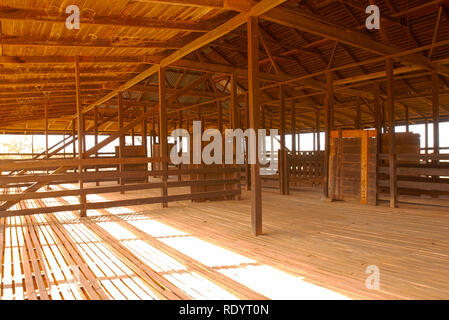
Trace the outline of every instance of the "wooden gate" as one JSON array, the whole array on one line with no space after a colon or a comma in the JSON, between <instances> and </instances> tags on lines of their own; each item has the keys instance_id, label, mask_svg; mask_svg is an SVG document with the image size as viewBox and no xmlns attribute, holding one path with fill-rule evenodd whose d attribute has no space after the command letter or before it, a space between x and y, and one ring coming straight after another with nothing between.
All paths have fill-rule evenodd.
<instances>
[{"instance_id":1,"label":"wooden gate","mask_svg":"<svg viewBox=\"0 0 449 320\"><path fill-rule=\"evenodd\" d=\"M331 198L335 200L359 200L364 204L371 204L375 205L377 201L377 157L376 153L377 143L376 137L378 133L374 130L340 130L331 132L331 137L329 167L329 193Z\"/></svg>"}]
</instances>

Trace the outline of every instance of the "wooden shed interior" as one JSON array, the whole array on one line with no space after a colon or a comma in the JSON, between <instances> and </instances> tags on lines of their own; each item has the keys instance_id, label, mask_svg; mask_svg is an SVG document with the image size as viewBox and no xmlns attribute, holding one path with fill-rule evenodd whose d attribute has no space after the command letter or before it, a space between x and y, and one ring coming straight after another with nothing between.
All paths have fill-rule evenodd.
<instances>
[{"instance_id":1,"label":"wooden shed interior","mask_svg":"<svg viewBox=\"0 0 449 320\"><path fill-rule=\"evenodd\" d=\"M43 151L0 154L0 299L313 299L408 299L449 298L449 214L449 139L441 128L449 121L449 0L70 0L0 0L0 135L5 142L11 135L46 136ZM281 147L269 156L278 161L277 169L269 175L261 174L262 164L174 164L169 157L174 141L168 137L178 127L192 133L194 120L200 122L202 130L277 129L276 144ZM380 29L368 29L366 8L372 4L380 8ZM374 265L381 272L380 288L367 286L367 270ZM301 136L313 134L313 150L303 150ZM418 134L411 128L420 124L425 134ZM79 28L73 18L79 8ZM61 140L54 144L49 142L53 136Z\"/></svg>"}]
</instances>

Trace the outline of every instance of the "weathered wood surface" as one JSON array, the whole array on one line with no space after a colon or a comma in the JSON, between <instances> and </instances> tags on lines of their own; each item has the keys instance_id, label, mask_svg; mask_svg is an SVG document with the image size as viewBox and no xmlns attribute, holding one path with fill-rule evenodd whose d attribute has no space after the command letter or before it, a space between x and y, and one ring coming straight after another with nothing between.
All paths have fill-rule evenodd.
<instances>
[{"instance_id":1,"label":"weathered wood surface","mask_svg":"<svg viewBox=\"0 0 449 320\"><path fill-rule=\"evenodd\" d=\"M231 208L228 201L200 203L179 202L163 210L156 204L127 208L89 210L89 218L78 219L77 212L0 219L0 253L2 260L1 299L167 299L242 298L246 299L279 298L318 298L410 299L447 298L449 290L449 272L446 267L449 261L448 218L445 209L404 207L393 210L385 206L370 207L344 202L331 203L318 201L320 193L296 193L289 197L266 192L263 197L266 210L264 237L255 238L249 234L250 224L248 192L243 195L243 201L235 202ZM380 267L380 291L367 290L365 286L366 268L369 264ZM55 204L64 205L72 201L70 197L26 202L22 209ZM101 201L103 197L113 201L141 196L143 191L133 191L123 195L87 196L89 200ZM249 272L260 277L249 277ZM259 281L263 278L277 281Z\"/></svg>"}]
</instances>

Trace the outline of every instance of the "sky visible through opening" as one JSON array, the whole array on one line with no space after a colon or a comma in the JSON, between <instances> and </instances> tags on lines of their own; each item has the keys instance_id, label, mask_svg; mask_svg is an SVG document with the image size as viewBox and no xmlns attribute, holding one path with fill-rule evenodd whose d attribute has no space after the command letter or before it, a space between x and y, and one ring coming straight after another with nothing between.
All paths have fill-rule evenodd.
<instances>
[{"instance_id":1,"label":"sky visible through opening","mask_svg":"<svg viewBox=\"0 0 449 320\"><path fill-rule=\"evenodd\" d=\"M0 152L1 154L18 152L10 145L18 145L22 153L32 153L31 141L34 140L34 153L36 154L44 151L45 147L45 135L34 135L34 138L30 135L0 135ZM440 143L441 153L449 153L449 122L440 123ZM313 151L313 133L307 133L305 134L300 134L300 151ZM418 125L409 125L409 131L421 135L421 148L425 148L425 124ZM115 147L119 144L118 138L100 151L103 153L115 153ZM63 135L49 135L49 147L55 145L63 139ZM428 132L428 147L433 148L433 126L430 122ZM94 136L86 135L87 149L91 148L95 145ZM292 144L292 135L286 135L286 147L291 150ZM325 140L324 131L320 136L320 142L321 150L324 150ZM395 132L406 132L405 126L397 126ZM126 136L126 145L132 145L132 137ZM136 145L141 145L141 137L136 135L135 139ZM274 140L274 150L279 149L280 144L278 140ZM66 147L66 153L71 153L73 150L72 144ZM267 150L270 150L270 139L267 139ZM99 136L99 142L107 138L107 136ZM172 140L168 142L174 142ZM444 148L448 148L446 151Z\"/></svg>"}]
</instances>

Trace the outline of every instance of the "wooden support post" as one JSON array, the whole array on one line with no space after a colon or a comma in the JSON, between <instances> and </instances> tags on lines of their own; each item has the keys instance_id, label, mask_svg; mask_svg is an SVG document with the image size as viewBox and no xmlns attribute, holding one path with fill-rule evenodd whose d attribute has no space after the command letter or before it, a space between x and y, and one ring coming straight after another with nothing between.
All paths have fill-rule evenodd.
<instances>
[{"instance_id":1,"label":"wooden support post","mask_svg":"<svg viewBox=\"0 0 449 320\"><path fill-rule=\"evenodd\" d=\"M405 108L405 124L407 134L409 131L410 133L409 126L409 107L407 106L403 107Z\"/></svg>"},{"instance_id":2,"label":"wooden support post","mask_svg":"<svg viewBox=\"0 0 449 320\"><path fill-rule=\"evenodd\" d=\"M432 73L432 99L433 121L433 125L434 147L434 154L439 154L440 152L440 148L439 125L439 116L440 118L439 111L440 106L439 97L439 74L435 71L433 72Z\"/></svg>"},{"instance_id":3,"label":"wooden support post","mask_svg":"<svg viewBox=\"0 0 449 320\"><path fill-rule=\"evenodd\" d=\"M48 119L48 108L47 103L44 107L45 119L45 159L48 159L49 157L49 145L48 128L49 124ZM49 170L47 168L46 172L47 176L49 174ZM46 185L46 189L48 190L49 189L49 185Z\"/></svg>"},{"instance_id":4,"label":"wooden support post","mask_svg":"<svg viewBox=\"0 0 449 320\"><path fill-rule=\"evenodd\" d=\"M316 110L316 125L317 135L317 151L320 152L321 150L321 143L320 139L321 135L321 128L320 111L318 110Z\"/></svg>"},{"instance_id":5,"label":"wooden support post","mask_svg":"<svg viewBox=\"0 0 449 320\"><path fill-rule=\"evenodd\" d=\"M249 95L247 95L249 94L245 95L245 115L244 120L245 118L245 124L244 128L241 129L248 129L249 127L250 118ZM251 174L251 166L249 165L248 156L248 151L247 149L246 169L246 185L247 191L251 191L251 181L252 183Z\"/></svg>"},{"instance_id":6,"label":"wooden support post","mask_svg":"<svg viewBox=\"0 0 449 320\"><path fill-rule=\"evenodd\" d=\"M131 136L132 146L135 146L135 131L133 127L131 130Z\"/></svg>"},{"instance_id":7,"label":"wooden support post","mask_svg":"<svg viewBox=\"0 0 449 320\"><path fill-rule=\"evenodd\" d=\"M235 130L239 127L238 118L238 113L239 111L237 99L237 78L236 74L232 74L231 77L231 102L230 106L231 120L231 128Z\"/></svg>"},{"instance_id":8,"label":"wooden support post","mask_svg":"<svg viewBox=\"0 0 449 320\"><path fill-rule=\"evenodd\" d=\"M387 58L386 62L387 74L387 105L389 116L389 157L390 193L390 208L396 208L398 199L397 186L396 159L395 119L395 111L393 94L394 90L393 85L394 76L393 71L393 62L391 58Z\"/></svg>"},{"instance_id":9,"label":"wooden support post","mask_svg":"<svg viewBox=\"0 0 449 320\"><path fill-rule=\"evenodd\" d=\"M231 123L231 127L234 131L239 128L239 119L238 114L240 113L237 98L237 76L233 73L231 76L231 100L230 105ZM240 192L236 195L235 200L241 199L241 183L240 181L241 177L240 170L236 175L238 182L235 187ZM233 143L234 147L233 148L233 155L234 163L236 163L236 143Z\"/></svg>"},{"instance_id":10,"label":"wooden support post","mask_svg":"<svg viewBox=\"0 0 449 320\"><path fill-rule=\"evenodd\" d=\"M380 164L379 156L382 152L382 142L381 121L380 88L380 83L375 81L374 86L374 118L376 133L376 172L375 176L376 182L375 184L376 188L375 205L379 204L378 203L378 172Z\"/></svg>"},{"instance_id":11,"label":"wooden support post","mask_svg":"<svg viewBox=\"0 0 449 320\"><path fill-rule=\"evenodd\" d=\"M259 123L260 102L259 81L259 62L258 21L258 17L249 17L247 29L248 35L248 89L249 117L250 127L257 132ZM254 164L251 164L251 222L253 234L257 236L262 234L262 197L259 160L256 154L256 160ZM257 138L255 139L256 149L257 151Z\"/></svg>"},{"instance_id":12,"label":"wooden support post","mask_svg":"<svg viewBox=\"0 0 449 320\"><path fill-rule=\"evenodd\" d=\"M440 80L439 75L436 71L432 71L432 103L433 123L434 151L435 156L440 154L440 133L439 126L440 112L439 89L440 85L439 84ZM439 164L440 162L438 158L431 161L435 164ZM436 181L439 181L439 175L431 177ZM438 198L438 194L432 194L432 198Z\"/></svg>"},{"instance_id":13,"label":"wooden support post","mask_svg":"<svg viewBox=\"0 0 449 320\"><path fill-rule=\"evenodd\" d=\"M296 155L297 148L296 147L296 115L295 100L292 100L291 113L291 118L292 136L292 150L293 155Z\"/></svg>"},{"instance_id":14,"label":"wooden support post","mask_svg":"<svg viewBox=\"0 0 449 320\"><path fill-rule=\"evenodd\" d=\"M99 107L95 106L94 111L94 142L96 146L98 143L98 108ZM99 172L99 168L97 165L94 170L98 173ZM96 158L100 157L99 156L98 150L95 155ZM99 186L101 182L97 181L96 181L96 186Z\"/></svg>"},{"instance_id":15,"label":"wooden support post","mask_svg":"<svg viewBox=\"0 0 449 320\"><path fill-rule=\"evenodd\" d=\"M144 119L142 123L142 144L144 151L145 156L148 157L148 123L147 118ZM144 106L143 108L143 112L146 113L147 113L148 109L147 106Z\"/></svg>"},{"instance_id":16,"label":"wooden support post","mask_svg":"<svg viewBox=\"0 0 449 320\"><path fill-rule=\"evenodd\" d=\"M343 164L343 132L341 128L339 128L338 133L338 139L336 145L336 155L335 153L336 160L332 162L333 168L332 172L333 172L332 178L331 197L332 200L342 200L343 198L342 186L343 176L343 172L342 168Z\"/></svg>"},{"instance_id":17,"label":"wooden support post","mask_svg":"<svg viewBox=\"0 0 449 320\"><path fill-rule=\"evenodd\" d=\"M167 123L167 109L166 86L166 68L160 68L159 71L159 126L160 130L159 134L160 152L160 157L162 158L161 165L161 170L168 170L168 158ZM168 177L165 174L162 178L163 186L160 194L164 197L168 195L167 182ZM169 203L165 202L161 204L163 208L167 208Z\"/></svg>"},{"instance_id":18,"label":"wooden support post","mask_svg":"<svg viewBox=\"0 0 449 320\"><path fill-rule=\"evenodd\" d=\"M73 149L73 158L76 158L77 154L76 156L76 138L75 140L76 134L76 121L74 118L72 121L72 129L73 145L72 143ZM76 168L75 171L76 173Z\"/></svg>"},{"instance_id":19,"label":"wooden support post","mask_svg":"<svg viewBox=\"0 0 449 320\"><path fill-rule=\"evenodd\" d=\"M118 112L118 116L119 130L120 130L124 127L123 102L123 97L121 91L117 96ZM122 133L119 138L119 158L122 159L124 158L125 140L125 135L126 134ZM125 179L124 177L120 177L119 182L119 183L123 188L125 185ZM124 173L124 164L120 164L119 166L119 170L120 174ZM123 194L126 192L122 189L121 194Z\"/></svg>"},{"instance_id":20,"label":"wooden support post","mask_svg":"<svg viewBox=\"0 0 449 320\"><path fill-rule=\"evenodd\" d=\"M368 174L369 166L368 168L369 154L369 142L368 131L364 130L362 135L361 144L361 174L360 172L361 177L360 181L361 183L360 187L361 201L362 204L368 204ZM343 180L342 177L339 179Z\"/></svg>"},{"instance_id":21,"label":"wooden support post","mask_svg":"<svg viewBox=\"0 0 449 320\"><path fill-rule=\"evenodd\" d=\"M181 129L183 128L183 114L181 109L179 112L178 110L178 128ZM180 137L178 137L178 146L181 146L180 148L180 152L182 153L185 151L182 149L182 138ZM182 176L180 173L178 176L178 181L182 181ZM178 167L179 170L182 170L182 164L179 164ZM221 118L221 114L219 114L219 118ZM221 106L221 103L218 104ZM221 112L220 110L219 112Z\"/></svg>"},{"instance_id":22,"label":"wooden support post","mask_svg":"<svg viewBox=\"0 0 449 320\"><path fill-rule=\"evenodd\" d=\"M156 118L154 117L152 118L151 141L151 157L154 157L154 146L156 143L156 122L155 124ZM153 170L154 167L154 164L152 162L151 166Z\"/></svg>"},{"instance_id":23,"label":"wooden support post","mask_svg":"<svg viewBox=\"0 0 449 320\"><path fill-rule=\"evenodd\" d=\"M287 169L287 165L285 155L286 155L285 130L285 104L284 91L285 89L283 85L280 85L279 88L280 113L280 144L279 157L278 155L279 161L279 176L280 192L283 196L287 194L286 181L287 175L286 173Z\"/></svg>"},{"instance_id":24,"label":"wooden support post","mask_svg":"<svg viewBox=\"0 0 449 320\"><path fill-rule=\"evenodd\" d=\"M426 155L429 154L429 133L428 135L429 127L429 123L428 119L425 119L425 153Z\"/></svg>"},{"instance_id":25,"label":"wooden support post","mask_svg":"<svg viewBox=\"0 0 449 320\"><path fill-rule=\"evenodd\" d=\"M325 159L324 170L323 193L323 197L329 198L329 185L330 179L329 175L330 163L330 143L331 139L330 135L333 128L333 109L334 105L333 82L333 74L330 70L326 73L327 87L327 92L325 106Z\"/></svg>"},{"instance_id":26,"label":"wooden support post","mask_svg":"<svg viewBox=\"0 0 449 320\"><path fill-rule=\"evenodd\" d=\"M279 88L279 92L280 110L280 133L279 131L280 137L280 145L281 149L285 149L285 107L284 90L284 86L280 84Z\"/></svg>"},{"instance_id":27,"label":"wooden support post","mask_svg":"<svg viewBox=\"0 0 449 320\"><path fill-rule=\"evenodd\" d=\"M83 147L84 129L83 122L84 116L83 116L81 100L80 85L80 75L79 58L80 57L76 56L75 61L75 69L76 91L76 98L78 133L78 156L79 160L83 160L83 151L82 153ZM80 211L80 217L86 217L87 215L86 200L86 196L83 192L84 186L84 182L82 177L83 173L83 167L81 163L78 168L78 172L80 176L79 180L80 204L84 207Z\"/></svg>"},{"instance_id":28,"label":"wooden support post","mask_svg":"<svg viewBox=\"0 0 449 320\"><path fill-rule=\"evenodd\" d=\"M149 157L148 150L148 121L146 117L145 119L142 123L142 145L145 156L147 158ZM147 114L148 110L147 106L144 106L143 108L143 112ZM149 170L149 166L147 162L146 167L147 172ZM147 182L149 182L149 176L144 180Z\"/></svg>"},{"instance_id":29,"label":"wooden support post","mask_svg":"<svg viewBox=\"0 0 449 320\"><path fill-rule=\"evenodd\" d=\"M316 132L315 128L312 128L312 133L313 131L312 137L313 141L312 141L313 143L313 147L312 149L315 153L316 149L316 135L315 130Z\"/></svg>"},{"instance_id":30,"label":"wooden support post","mask_svg":"<svg viewBox=\"0 0 449 320\"><path fill-rule=\"evenodd\" d=\"M232 128L233 120L233 109L232 105L233 103L232 86L232 80L233 76L231 73L230 80L230 94L231 92L230 99L231 97L228 112L228 116L227 121L228 119L229 128Z\"/></svg>"},{"instance_id":31,"label":"wooden support post","mask_svg":"<svg viewBox=\"0 0 449 320\"><path fill-rule=\"evenodd\" d=\"M82 151L83 153L86 152L87 148L86 127L86 119L83 113L82 125L83 127L83 133L84 133L82 138L83 140L83 144L82 142L83 149ZM86 170L85 168L84 170Z\"/></svg>"},{"instance_id":32,"label":"wooden support post","mask_svg":"<svg viewBox=\"0 0 449 320\"><path fill-rule=\"evenodd\" d=\"M48 112L48 108L47 103L44 108L45 118L45 150L46 157L44 158L48 159L49 151L49 129ZM47 169L47 173L48 175L48 171Z\"/></svg>"}]
</instances>

